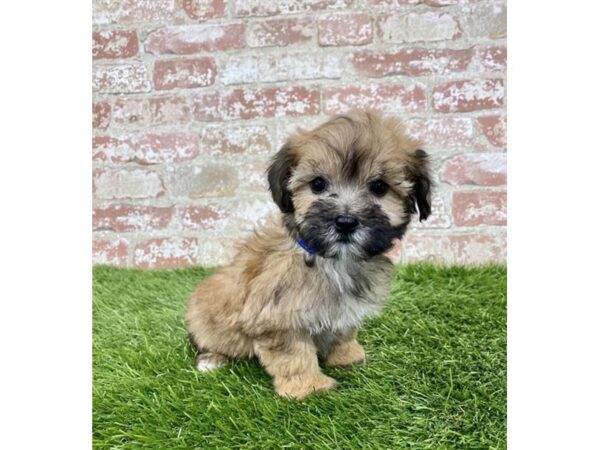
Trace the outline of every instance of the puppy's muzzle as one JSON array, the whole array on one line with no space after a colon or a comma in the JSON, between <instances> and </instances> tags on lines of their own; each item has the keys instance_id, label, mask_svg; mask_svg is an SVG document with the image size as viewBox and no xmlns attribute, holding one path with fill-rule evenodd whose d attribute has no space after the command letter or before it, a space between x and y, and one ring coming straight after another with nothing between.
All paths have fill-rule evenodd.
<instances>
[{"instance_id":1,"label":"puppy's muzzle","mask_svg":"<svg viewBox=\"0 0 600 450\"><path fill-rule=\"evenodd\" d=\"M355 231L359 224L358 218L352 216L346 215L340 215L335 218L335 224L336 230L340 233L348 235Z\"/></svg>"}]
</instances>

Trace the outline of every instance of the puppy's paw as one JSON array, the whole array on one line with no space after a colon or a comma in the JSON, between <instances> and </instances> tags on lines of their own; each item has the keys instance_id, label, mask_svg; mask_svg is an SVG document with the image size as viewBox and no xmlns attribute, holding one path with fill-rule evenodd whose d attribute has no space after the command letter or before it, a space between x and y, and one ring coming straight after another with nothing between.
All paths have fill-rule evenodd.
<instances>
[{"instance_id":1,"label":"puppy's paw","mask_svg":"<svg viewBox=\"0 0 600 450\"><path fill-rule=\"evenodd\" d=\"M354 339L351 341L342 343L333 348L330 354L326 356L325 363L329 366L342 367L360 364L366 362L366 355L362 346Z\"/></svg>"},{"instance_id":2,"label":"puppy's paw","mask_svg":"<svg viewBox=\"0 0 600 450\"><path fill-rule=\"evenodd\" d=\"M200 353L197 358L197 369L202 372L206 372L211 371L226 364L230 359L226 356L221 354L215 353Z\"/></svg>"},{"instance_id":3,"label":"puppy's paw","mask_svg":"<svg viewBox=\"0 0 600 450\"><path fill-rule=\"evenodd\" d=\"M275 382L275 388L278 394L284 397L300 400L313 393L323 391L333 390L337 384L336 380L321 373L316 374L306 374L289 377L276 377Z\"/></svg>"}]
</instances>

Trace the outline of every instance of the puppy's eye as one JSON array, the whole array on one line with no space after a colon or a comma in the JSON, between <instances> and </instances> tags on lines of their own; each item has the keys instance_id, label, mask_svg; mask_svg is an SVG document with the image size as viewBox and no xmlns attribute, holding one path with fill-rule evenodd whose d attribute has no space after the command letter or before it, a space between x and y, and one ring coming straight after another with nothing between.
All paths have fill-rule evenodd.
<instances>
[{"instance_id":1,"label":"puppy's eye","mask_svg":"<svg viewBox=\"0 0 600 450\"><path fill-rule=\"evenodd\" d=\"M369 189L374 195L379 197L384 196L388 189L388 186L384 181L379 179L380 180L376 180L369 183Z\"/></svg>"},{"instance_id":2,"label":"puppy's eye","mask_svg":"<svg viewBox=\"0 0 600 450\"><path fill-rule=\"evenodd\" d=\"M327 188L327 182L324 178L320 177L317 177L311 181L310 184L311 189L313 193L319 193L323 191Z\"/></svg>"}]
</instances>

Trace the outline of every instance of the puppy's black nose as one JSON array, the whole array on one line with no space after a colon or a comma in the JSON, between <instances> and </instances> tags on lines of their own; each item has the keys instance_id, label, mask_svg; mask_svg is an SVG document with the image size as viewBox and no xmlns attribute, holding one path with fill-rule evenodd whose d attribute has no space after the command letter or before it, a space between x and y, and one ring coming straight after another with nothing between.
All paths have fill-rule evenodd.
<instances>
[{"instance_id":1,"label":"puppy's black nose","mask_svg":"<svg viewBox=\"0 0 600 450\"><path fill-rule=\"evenodd\" d=\"M335 218L335 225L337 230L342 233L348 234L353 232L357 227L359 223L357 218L350 216L344 215L340 215Z\"/></svg>"}]
</instances>

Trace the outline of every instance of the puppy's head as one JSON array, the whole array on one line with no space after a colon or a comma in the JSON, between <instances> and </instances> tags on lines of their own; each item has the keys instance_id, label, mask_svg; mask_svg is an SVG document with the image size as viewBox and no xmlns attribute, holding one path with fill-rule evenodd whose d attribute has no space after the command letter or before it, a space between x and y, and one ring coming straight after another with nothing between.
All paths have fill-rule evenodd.
<instances>
[{"instance_id":1,"label":"puppy's head","mask_svg":"<svg viewBox=\"0 0 600 450\"><path fill-rule=\"evenodd\" d=\"M393 239L402 237L413 213L418 213L421 221L430 215L430 193L431 179L427 154L418 148L418 144L406 136L400 123L392 119L384 119L373 113L353 113L333 118L312 131L302 131L291 137L275 156L268 170L268 179L273 199L284 215L286 225L294 237L301 238L322 257L336 257L346 254L361 258L377 255L391 248Z\"/></svg>"}]
</instances>

